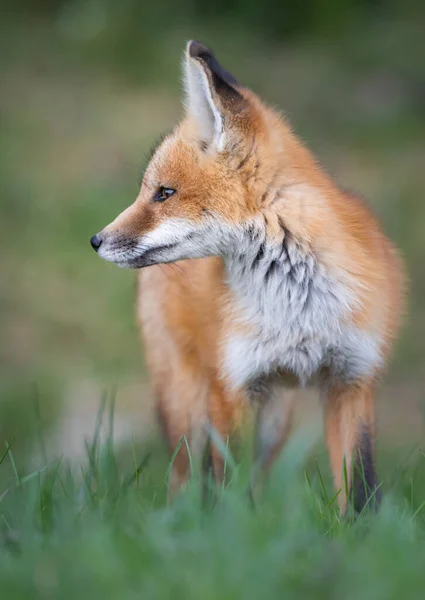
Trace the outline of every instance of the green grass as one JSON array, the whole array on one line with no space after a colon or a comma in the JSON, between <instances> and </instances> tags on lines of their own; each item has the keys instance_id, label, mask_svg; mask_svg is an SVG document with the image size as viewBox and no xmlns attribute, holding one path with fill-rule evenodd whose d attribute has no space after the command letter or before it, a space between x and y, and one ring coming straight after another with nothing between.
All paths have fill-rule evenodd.
<instances>
[{"instance_id":1,"label":"green grass","mask_svg":"<svg viewBox=\"0 0 425 600\"><path fill-rule=\"evenodd\" d=\"M425 523L424 518L425 456L417 450L401 463L381 454L385 496L380 513L373 515L366 511L355 520L340 517L323 454L314 452L315 438L305 431L292 439L253 509L247 498L247 460L235 464L228 460L228 484L217 489L210 480L207 497L195 467L188 489L167 504L169 465L160 447L142 448L131 447L122 455L113 448L113 412L107 415L103 401L94 435L86 444L86 458L80 467L67 465L60 458L29 474L20 474L14 462L12 442L0 457L0 475L9 462L12 478L0 488L1 541L0 550L0 585L2 598L35 600L50 598L131 599L135 598L191 600L226 599L335 598L383 600L422 597L425 581ZM109 433L104 440L100 439L101 419L107 419Z\"/></svg>"}]
</instances>

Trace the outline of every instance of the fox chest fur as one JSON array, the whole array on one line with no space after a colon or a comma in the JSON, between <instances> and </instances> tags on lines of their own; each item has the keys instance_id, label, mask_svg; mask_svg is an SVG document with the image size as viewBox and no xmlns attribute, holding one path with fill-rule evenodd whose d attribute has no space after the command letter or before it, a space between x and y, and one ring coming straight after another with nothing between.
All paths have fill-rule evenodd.
<instances>
[{"instance_id":1,"label":"fox chest fur","mask_svg":"<svg viewBox=\"0 0 425 600\"><path fill-rule=\"evenodd\" d=\"M356 293L335 275L330 273L311 249L302 247L287 231L280 243L269 243L263 232L251 231L236 253L225 260L229 287L231 291L231 310L233 329L224 336L222 348L222 370L226 378L234 388L249 385L259 379L282 372L292 374L302 385L306 385L326 368L335 379L352 380L369 375L380 363L380 343L369 332L365 332L354 325L350 316L357 305Z\"/></svg>"}]
</instances>

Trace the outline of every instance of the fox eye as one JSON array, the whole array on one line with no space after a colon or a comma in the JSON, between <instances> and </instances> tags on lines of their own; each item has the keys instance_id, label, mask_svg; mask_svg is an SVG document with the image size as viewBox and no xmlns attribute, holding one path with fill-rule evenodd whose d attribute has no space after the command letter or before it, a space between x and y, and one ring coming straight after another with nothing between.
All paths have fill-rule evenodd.
<instances>
[{"instance_id":1,"label":"fox eye","mask_svg":"<svg viewBox=\"0 0 425 600\"><path fill-rule=\"evenodd\" d=\"M163 187L161 186L155 194L153 198L154 202L162 202L166 200L175 193L175 190L171 188Z\"/></svg>"}]
</instances>

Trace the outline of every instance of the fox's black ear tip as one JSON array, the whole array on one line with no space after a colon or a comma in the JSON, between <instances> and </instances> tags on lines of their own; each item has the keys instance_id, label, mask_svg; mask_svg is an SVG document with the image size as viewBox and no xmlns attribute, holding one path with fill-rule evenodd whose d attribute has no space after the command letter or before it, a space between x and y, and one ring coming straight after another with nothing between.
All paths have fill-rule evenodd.
<instances>
[{"instance_id":1,"label":"fox's black ear tip","mask_svg":"<svg viewBox=\"0 0 425 600\"><path fill-rule=\"evenodd\" d=\"M220 65L210 48L209 48L200 42L192 40L187 43L187 54L189 58L193 58L202 63L204 69L208 70L213 76L223 84L229 87L237 87L238 84L235 78ZM236 93L234 89L232 93ZM217 81L215 85L217 88Z\"/></svg>"},{"instance_id":2,"label":"fox's black ear tip","mask_svg":"<svg viewBox=\"0 0 425 600\"><path fill-rule=\"evenodd\" d=\"M200 42L195 40L190 40L187 45L187 51L188 55L192 58L202 58L207 56L211 56L212 54L211 50L206 46Z\"/></svg>"}]
</instances>

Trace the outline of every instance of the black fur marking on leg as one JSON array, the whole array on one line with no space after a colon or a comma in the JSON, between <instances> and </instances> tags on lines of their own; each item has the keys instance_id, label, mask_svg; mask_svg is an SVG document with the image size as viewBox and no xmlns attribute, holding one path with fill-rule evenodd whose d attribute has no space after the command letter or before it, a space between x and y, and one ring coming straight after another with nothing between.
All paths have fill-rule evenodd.
<instances>
[{"instance_id":1,"label":"black fur marking on leg","mask_svg":"<svg viewBox=\"0 0 425 600\"><path fill-rule=\"evenodd\" d=\"M212 449L212 444L210 436L208 436L204 450L202 458L202 503L203 507L208 507L212 500L214 496L211 484L215 479L213 460Z\"/></svg>"},{"instance_id":2,"label":"black fur marking on leg","mask_svg":"<svg viewBox=\"0 0 425 600\"><path fill-rule=\"evenodd\" d=\"M213 461L211 443L211 438L208 436L203 453L202 460L202 468L203 474L208 476L213 474Z\"/></svg>"},{"instance_id":3,"label":"black fur marking on leg","mask_svg":"<svg viewBox=\"0 0 425 600\"><path fill-rule=\"evenodd\" d=\"M382 495L378 485L377 476L375 468L372 445L372 440L370 432L367 426L363 425L358 436L357 446L353 458L353 476L351 493L354 510L359 514L367 505L375 511L379 508Z\"/></svg>"},{"instance_id":4,"label":"black fur marking on leg","mask_svg":"<svg viewBox=\"0 0 425 600\"><path fill-rule=\"evenodd\" d=\"M163 406L160 401L156 406L156 419L161 432L162 436L165 440L169 451L171 454L173 451L170 441L170 433L167 420L166 413Z\"/></svg>"}]
</instances>

